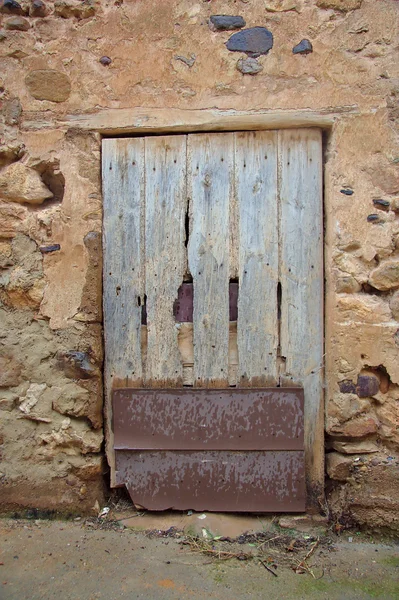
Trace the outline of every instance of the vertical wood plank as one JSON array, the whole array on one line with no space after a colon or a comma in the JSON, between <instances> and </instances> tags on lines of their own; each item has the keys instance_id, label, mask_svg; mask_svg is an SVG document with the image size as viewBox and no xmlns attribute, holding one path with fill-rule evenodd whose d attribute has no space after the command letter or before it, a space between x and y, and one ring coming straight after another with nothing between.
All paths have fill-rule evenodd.
<instances>
[{"instance_id":1,"label":"vertical wood plank","mask_svg":"<svg viewBox=\"0 0 399 600\"><path fill-rule=\"evenodd\" d=\"M239 222L239 236L235 243L239 246L239 266L238 270L239 286L237 333L238 353L238 378L240 386L275 385L277 381L277 357L278 335L277 295L278 273L278 214L277 191L277 133L272 132L244 132L235 134L235 172Z\"/></svg>"},{"instance_id":2,"label":"vertical wood plank","mask_svg":"<svg viewBox=\"0 0 399 600\"><path fill-rule=\"evenodd\" d=\"M191 199L191 231L188 249L188 261L194 284L194 314L193 318L194 336L194 386L228 386L229 305L229 205L234 192L234 175L233 170L234 156L233 147L234 141L233 134L202 134L188 136L188 194Z\"/></svg>"},{"instance_id":3,"label":"vertical wood plank","mask_svg":"<svg viewBox=\"0 0 399 600\"><path fill-rule=\"evenodd\" d=\"M282 289L281 324L281 353L285 360L285 369L281 376L282 385L303 384L305 395L305 453L309 503L316 503L323 496L324 480L324 439L322 375L323 355L323 224L322 201L322 142L321 131L316 129L298 129L279 131L279 163L281 183L280 192L281 207L280 222L280 278Z\"/></svg>"},{"instance_id":4,"label":"vertical wood plank","mask_svg":"<svg viewBox=\"0 0 399 600\"><path fill-rule=\"evenodd\" d=\"M186 183L186 136L145 137L145 196L146 200L145 231L145 262L147 306L147 357L145 369L145 386L170 387L181 385L183 372L178 343L178 331L173 314L173 305L178 295L178 289L182 283L185 269L185 219L187 202Z\"/></svg>"},{"instance_id":5,"label":"vertical wood plank","mask_svg":"<svg viewBox=\"0 0 399 600\"><path fill-rule=\"evenodd\" d=\"M142 239L141 212L144 194L144 141L140 139L105 139L102 144L103 204L103 264L104 282L103 290L105 357L105 383L106 401L105 412L107 427L107 453L111 467L112 480L115 474L114 463L112 421L111 390L117 387L140 386L142 379L141 339L141 310L138 304L138 297L143 298Z\"/></svg>"}]
</instances>

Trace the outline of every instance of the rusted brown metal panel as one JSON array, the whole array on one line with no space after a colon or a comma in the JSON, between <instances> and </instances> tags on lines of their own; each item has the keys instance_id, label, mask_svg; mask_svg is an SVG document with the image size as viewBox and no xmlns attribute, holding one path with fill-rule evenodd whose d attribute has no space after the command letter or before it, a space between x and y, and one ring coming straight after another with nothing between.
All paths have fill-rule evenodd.
<instances>
[{"instance_id":1,"label":"rusted brown metal panel","mask_svg":"<svg viewBox=\"0 0 399 600\"><path fill-rule=\"evenodd\" d=\"M114 446L116 450L150 450L154 449L167 450L303 450L303 431L304 403L302 388L280 388L251 389L169 389L156 390L122 389L113 391Z\"/></svg>"},{"instance_id":2,"label":"rusted brown metal panel","mask_svg":"<svg viewBox=\"0 0 399 600\"><path fill-rule=\"evenodd\" d=\"M305 510L304 451L252 452L211 451L202 452L177 451L118 451L116 455L117 483L125 483L134 503L150 510L182 509L240 512L301 512Z\"/></svg>"}]
</instances>

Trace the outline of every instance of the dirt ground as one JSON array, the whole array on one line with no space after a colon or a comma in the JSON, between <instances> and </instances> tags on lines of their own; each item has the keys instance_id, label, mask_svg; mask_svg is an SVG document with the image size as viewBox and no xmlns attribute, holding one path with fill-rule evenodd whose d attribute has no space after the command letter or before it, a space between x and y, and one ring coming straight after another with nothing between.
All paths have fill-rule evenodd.
<instances>
[{"instance_id":1,"label":"dirt ground","mask_svg":"<svg viewBox=\"0 0 399 600\"><path fill-rule=\"evenodd\" d=\"M107 516L102 519L95 518L70 521L48 521L37 519L0 519L0 600L116 600L121 598L155 600L192 599L237 600L274 598L290 600L321 598L332 600L378 599L387 600L399 599L399 540L392 537L384 538L347 530L338 536L328 531L300 532L280 527L272 522L263 526L260 520L257 533L243 533L235 538L213 534L205 525L196 534L191 527L183 531L173 526L165 532L159 529L140 531ZM138 514L137 527L142 527Z\"/></svg>"}]
</instances>

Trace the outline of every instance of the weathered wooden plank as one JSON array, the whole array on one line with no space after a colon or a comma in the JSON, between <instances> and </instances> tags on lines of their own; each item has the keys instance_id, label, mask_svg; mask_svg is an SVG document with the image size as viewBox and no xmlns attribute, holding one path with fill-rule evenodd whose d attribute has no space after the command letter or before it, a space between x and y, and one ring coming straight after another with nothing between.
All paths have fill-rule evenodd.
<instances>
[{"instance_id":1,"label":"weathered wooden plank","mask_svg":"<svg viewBox=\"0 0 399 600\"><path fill-rule=\"evenodd\" d=\"M41 130L51 128L70 128L84 130L97 131L104 135L139 134L162 134L181 132L258 130L266 129L273 130L300 127L314 127L331 128L341 115L360 113L357 105L345 105L343 106L318 110L306 109L262 110L244 111L209 109L143 108L139 107L131 108L107 108L99 109L95 107L91 113L84 112L64 115L59 119L33 111L23 111L22 120L22 129L27 130Z\"/></svg>"},{"instance_id":2,"label":"weathered wooden plank","mask_svg":"<svg viewBox=\"0 0 399 600\"><path fill-rule=\"evenodd\" d=\"M312 501L322 494L324 474L322 378L323 354L323 228L322 205L322 140L321 131L316 129L279 131L279 156L281 180L280 197L281 203L280 226L280 277L282 293L281 320L281 353L286 367L281 375L281 385L303 385L305 392L305 447L308 496Z\"/></svg>"},{"instance_id":3,"label":"weathered wooden plank","mask_svg":"<svg viewBox=\"0 0 399 600\"><path fill-rule=\"evenodd\" d=\"M103 140L102 151L103 194L103 228L104 280L103 302L104 306L105 369L107 441L107 453L112 467L114 460L112 449L113 437L111 426L112 411L110 397L112 387L139 386L142 380L141 337L141 311L137 300L144 297L142 261L142 237L141 214L144 192L144 142L140 139Z\"/></svg>"},{"instance_id":4,"label":"weathered wooden plank","mask_svg":"<svg viewBox=\"0 0 399 600\"><path fill-rule=\"evenodd\" d=\"M177 341L178 331L173 313L173 305L178 296L178 290L182 283L185 269L185 219L187 202L186 183L186 136L145 137L145 281L147 300L147 358L145 368L145 386L171 387L182 384L182 365Z\"/></svg>"},{"instance_id":5,"label":"weathered wooden plank","mask_svg":"<svg viewBox=\"0 0 399 600\"><path fill-rule=\"evenodd\" d=\"M194 384L198 386L228 386L229 293L229 206L233 191L233 134L188 135L188 194L190 198L191 230L188 248L188 261L194 284Z\"/></svg>"},{"instance_id":6,"label":"weathered wooden plank","mask_svg":"<svg viewBox=\"0 0 399 600\"><path fill-rule=\"evenodd\" d=\"M239 236L237 241L239 248L239 264L238 268L239 286L237 333L238 355L238 373L239 385L276 385L277 379L278 317L277 312L278 258L278 214L277 191L277 132L246 132L235 134L235 174L239 221Z\"/></svg>"},{"instance_id":7,"label":"weathered wooden plank","mask_svg":"<svg viewBox=\"0 0 399 600\"><path fill-rule=\"evenodd\" d=\"M134 503L150 510L185 509L230 512L242 511L247 512L302 512L305 508L304 460L302 451L257 451L245 452L223 451L128 451L117 451L117 480L121 483L125 482Z\"/></svg>"},{"instance_id":8,"label":"weathered wooden plank","mask_svg":"<svg viewBox=\"0 0 399 600\"><path fill-rule=\"evenodd\" d=\"M299 388L264 388L212 390L204 389L153 389L139 390L130 388L113 391L113 400L115 443L115 450L157 450L303 450L303 390Z\"/></svg>"}]
</instances>

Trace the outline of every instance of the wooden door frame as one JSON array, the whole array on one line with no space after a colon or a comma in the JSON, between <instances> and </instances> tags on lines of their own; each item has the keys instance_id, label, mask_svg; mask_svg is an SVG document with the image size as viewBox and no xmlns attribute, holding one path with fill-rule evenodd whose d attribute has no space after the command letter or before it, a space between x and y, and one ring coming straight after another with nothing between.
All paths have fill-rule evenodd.
<instances>
[{"instance_id":1,"label":"wooden door frame","mask_svg":"<svg viewBox=\"0 0 399 600\"><path fill-rule=\"evenodd\" d=\"M211 110L151 109L110 109L88 116L69 117L69 122L80 129L95 130L104 137L139 136L154 134L193 133L231 131L248 131L305 128L314 127L329 133L337 120L349 113L353 113L353 107L344 107L337 110L315 111L306 110L298 111L252 111L246 112ZM311 444L305 444L306 462L308 466L307 481L308 511L317 511L324 507L324 397L321 393L319 405L312 408L312 415L305 414L305 424ZM105 380L105 423L106 453L109 464L113 467L115 459L113 443L111 393ZM117 486L114 478L111 474L111 487ZM325 320L323 315L324 329Z\"/></svg>"}]
</instances>

